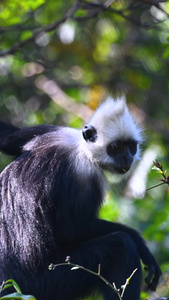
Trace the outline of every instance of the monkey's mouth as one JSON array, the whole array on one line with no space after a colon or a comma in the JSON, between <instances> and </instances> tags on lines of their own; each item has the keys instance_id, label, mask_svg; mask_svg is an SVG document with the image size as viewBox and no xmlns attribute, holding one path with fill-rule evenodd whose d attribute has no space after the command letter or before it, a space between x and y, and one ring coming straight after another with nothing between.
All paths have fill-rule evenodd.
<instances>
[{"instance_id":1,"label":"monkey's mouth","mask_svg":"<svg viewBox=\"0 0 169 300\"><path fill-rule=\"evenodd\" d=\"M125 168L127 167L123 168L114 168L115 173L120 174L124 174L128 172L130 168Z\"/></svg>"},{"instance_id":2,"label":"monkey's mouth","mask_svg":"<svg viewBox=\"0 0 169 300\"><path fill-rule=\"evenodd\" d=\"M108 171L114 174L125 174L129 171L130 167L129 166L121 167L115 166L111 164L112 165L106 164L105 164L100 167L104 168L102 169Z\"/></svg>"}]
</instances>

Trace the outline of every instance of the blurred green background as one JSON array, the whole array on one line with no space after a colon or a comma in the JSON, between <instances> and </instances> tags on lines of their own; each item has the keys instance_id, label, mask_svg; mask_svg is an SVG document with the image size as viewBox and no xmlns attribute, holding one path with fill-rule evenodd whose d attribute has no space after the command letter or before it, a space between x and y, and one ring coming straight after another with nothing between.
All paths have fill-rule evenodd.
<instances>
[{"instance_id":1,"label":"blurred green background","mask_svg":"<svg viewBox=\"0 0 169 300\"><path fill-rule=\"evenodd\" d=\"M144 130L145 143L142 148L142 159L138 164L133 174L124 182L117 182L112 174L107 174L110 185L103 208L100 213L101 218L124 223L137 229L145 237L151 250L157 259L164 273L164 277L156 293L147 295L144 284L142 298L169 294L169 198L168 187L164 185L146 192L146 188L158 183L157 179L160 175L152 168L153 160L158 159L162 161L164 168L169 170L169 8L169 1L134 1L87 1L35 0L1 0L0 5L0 119L21 127L45 123L81 128L90 118L93 112L102 101L108 97L118 97L125 94L127 102L136 120ZM0 171L6 166L10 159L0 154Z\"/></svg>"}]
</instances>

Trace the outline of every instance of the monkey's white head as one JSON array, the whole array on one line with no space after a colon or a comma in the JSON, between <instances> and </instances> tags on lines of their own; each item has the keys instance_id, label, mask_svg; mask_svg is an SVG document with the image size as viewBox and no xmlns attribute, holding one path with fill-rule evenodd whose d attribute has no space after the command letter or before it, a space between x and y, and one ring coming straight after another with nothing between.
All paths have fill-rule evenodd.
<instances>
[{"instance_id":1,"label":"monkey's white head","mask_svg":"<svg viewBox=\"0 0 169 300\"><path fill-rule=\"evenodd\" d=\"M128 109L124 98L120 99L114 100L111 99L104 102L97 110L88 124L84 127L82 132L85 143L85 147L91 158L93 162L98 164L101 167L114 173L124 174L129 170L134 161L139 160L139 145L142 141L141 131L135 123Z\"/></svg>"}]
</instances>

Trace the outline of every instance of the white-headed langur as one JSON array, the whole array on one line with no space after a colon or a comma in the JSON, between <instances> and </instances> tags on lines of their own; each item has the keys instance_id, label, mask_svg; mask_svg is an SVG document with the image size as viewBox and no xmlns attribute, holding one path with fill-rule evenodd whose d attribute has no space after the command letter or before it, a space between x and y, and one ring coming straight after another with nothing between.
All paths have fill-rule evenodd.
<instances>
[{"instance_id":1,"label":"white-headed langur","mask_svg":"<svg viewBox=\"0 0 169 300\"><path fill-rule=\"evenodd\" d=\"M83 299L97 291L102 294L105 300L118 300L118 296L112 289L97 277L82 270L71 271L71 266L59 266L53 271L48 270L51 263L57 264L65 262L66 256L70 256L72 263L81 265L97 273L99 263L101 267L101 274L111 283L115 282L117 289L121 287L136 268L137 270L131 279L123 296L123 300L139 300L141 279L142 275L141 262L147 267L148 273L146 283L151 290L155 290L161 273L160 269L144 240L136 230L121 224L98 219L98 213L104 199L106 186L103 171L107 170L122 177L131 169L134 163L139 157L139 145L142 141L141 131L134 121L123 99L105 101L96 111L90 121L82 130L51 125L42 125L21 129L0 121L0 151L16 158L0 174L0 283L12 278L17 282L24 294L34 295L37 300L72 300ZM1 294L9 293L8 289Z\"/></svg>"}]
</instances>

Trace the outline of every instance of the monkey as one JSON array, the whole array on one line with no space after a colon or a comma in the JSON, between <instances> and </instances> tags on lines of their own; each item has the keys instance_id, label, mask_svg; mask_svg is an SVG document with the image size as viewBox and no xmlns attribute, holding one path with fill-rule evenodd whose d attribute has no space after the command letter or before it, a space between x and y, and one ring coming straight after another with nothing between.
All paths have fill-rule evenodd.
<instances>
[{"instance_id":1,"label":"monkey","mask_svg":"<svg viewBox=\"0 0 169 300\"><path fill-rule=\"evenodd\" d=\"M37 300L72 300L83 299L98 291L103 296L104 300L118 300L118 295L97 277L82 270L71 271L71 266L59 266L52 272L48 268L51 263L61 264L65 261L66 256L70 256L72 262L96 272L100 263L101 273L110 283L115 282L117 287L121 287L136 268L137 269L123 296L124 300L139 300L142 275L141 260L148 270L148 274L145 280L149 289L155 290L161 273L160 269L157 263L140 234L134 229L122 224L99 219L98 214L104 199L107 186L104 171L108 171L122 178L128 174L140 156L140 145L143 140L140 127L135 123L124 99L120 98L116 100L108 100L102 103L93 115L89 123L85 125L83 129L78 129L53 125L40 125L20 129L13 125L0 122L0 151L15 158L3 171L0 176L0 278L1 282L11 278L17 282L24 294L33 294Z\"/></svg>"}]
</instances>

